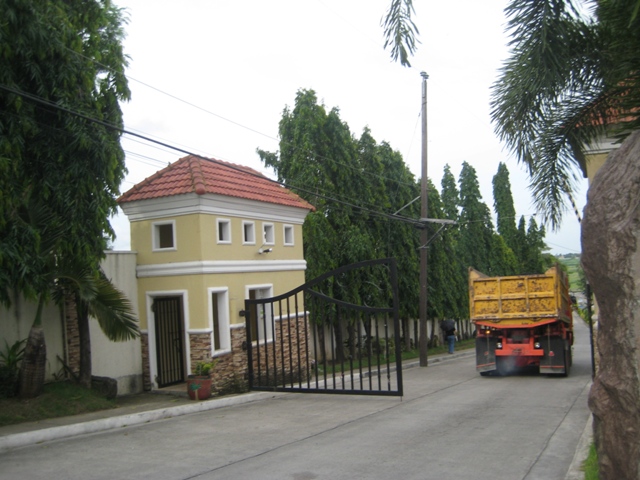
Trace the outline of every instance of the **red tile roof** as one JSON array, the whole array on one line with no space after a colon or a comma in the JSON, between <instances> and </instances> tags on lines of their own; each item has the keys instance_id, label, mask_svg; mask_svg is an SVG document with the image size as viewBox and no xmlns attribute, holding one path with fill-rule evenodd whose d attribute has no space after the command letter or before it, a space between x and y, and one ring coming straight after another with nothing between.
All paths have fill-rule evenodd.
<instances>
[{"instance_id":1,"label":"red tile roof","mask_svg":"<svg viewBox=\"0 0 640 480\"><path fill-rule=\"evenodd\" d=\"M178 160L139 183L119 197L117 201L121 204L136 201L193 193L200 195L212 194L228 196L269 203L306 209L315 210L313 206L294 193L269 179L260 173L248 167L229 163L213 159L189 155Z\"/></svg>"}]
</instances>

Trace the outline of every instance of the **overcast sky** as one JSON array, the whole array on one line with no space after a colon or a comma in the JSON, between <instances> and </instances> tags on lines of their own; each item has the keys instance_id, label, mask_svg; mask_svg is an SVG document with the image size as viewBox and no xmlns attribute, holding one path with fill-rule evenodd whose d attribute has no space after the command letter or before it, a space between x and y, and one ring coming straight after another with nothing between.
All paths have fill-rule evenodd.
<instances>
[{"instance_id":1,"label":"overcast sky","mask_svg":"<svg viewBox=\"0 0 640 480\"><path fill-rule=\"evenodd\" d=\"M535 214L525 171L497 140L489 114L490 88L507 53L504 10L507 0L414 1L421 43L409 69L391 61L388 51L383 50L383 33L380 23L391 0L247 0L243 1L187 0L180 2L160 0L115 0L127 13L125 52L130 58L128 74L132 100L123 106L125 128L192 152L246 166L271 175L261 164L255 148L278 151L278 124L285 106L293 107L298 89L313 89L328 109L336 107L356 138L367 125L378 142L386 141L400 153L417 179L421 176L421 70L428 73L428 175L439 190L444 165L448 163L457 179L464 160L476 168L484 201L493 210L492 181L501 160L509 169L517 217ZM122 193L184 154L124 135L123 140L129 172L121 189ZM579 222L569 209L558 233L548 232L546 241L552 253L580 253ZM121 250L130 248L128 219L121 213L111 221L118 236L113 248ZM586 197L586 179L576 197L581 211Z\"/></svg>"}]
</instances>

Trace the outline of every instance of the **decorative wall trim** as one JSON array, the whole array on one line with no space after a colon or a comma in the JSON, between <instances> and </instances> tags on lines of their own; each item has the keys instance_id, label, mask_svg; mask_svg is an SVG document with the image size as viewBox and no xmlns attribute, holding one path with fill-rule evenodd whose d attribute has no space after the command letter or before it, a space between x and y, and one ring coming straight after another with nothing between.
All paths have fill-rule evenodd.
<instances>
[{"instance_id":1,"label":"decorative wall trim","mask_svg":"<svg viewBox=\"0 0 640 480\"><path fill-rule=\"evenodd\" d=\"M121 207L131 222L184 215L195 214L208 214L222 216L230 216L296 224L302 225L309 210L302 208L276 204L221 195L198 195L194 193L124 203Z\"/></svg>"},{"instance_id":2,"label":"decorative wall trim","mask_svg":"<svg viewBox=\"0 0 640 480\"><path fill-rule=\"evenodd\" d=\"M239 273L273 272L284 271L302 271L306 270L306 260L263 260L261 261L202 261L184 262L148 265L139 265L136 269L138 278L185 275Z\"/></svg>"}]
</instances>

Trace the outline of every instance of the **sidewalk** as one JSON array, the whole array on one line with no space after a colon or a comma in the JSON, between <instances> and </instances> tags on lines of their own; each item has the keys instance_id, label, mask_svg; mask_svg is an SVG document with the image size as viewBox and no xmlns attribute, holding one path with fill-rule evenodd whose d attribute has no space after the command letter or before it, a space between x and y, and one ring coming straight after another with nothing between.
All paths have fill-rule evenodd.
<instances>
[{"instance_id":1,"label":"sidewalk","mask_svg":"<svg viewBox=\"0 0 640 480\"><path fill-rule=\"evenodd\" d=\"M62 417L36 422L23 423L0 428L0 453L21 447L129 426L136 425L209 410L259 401L287 393L263 392L254 392L213 398L203 401L189 400L184 385L172 388L118 398L119 406L112 409L68 417ZM588 453L588 449L591 442L591 422L589 421L584 430L565 480L583 480L585 475L580 468ZM450 355L437 355L429 358L430 365L437 363L473 355L473 350L466 350ZM419 367L418 359L404 363L403 369Z\"/></svg>"}]
</instances>

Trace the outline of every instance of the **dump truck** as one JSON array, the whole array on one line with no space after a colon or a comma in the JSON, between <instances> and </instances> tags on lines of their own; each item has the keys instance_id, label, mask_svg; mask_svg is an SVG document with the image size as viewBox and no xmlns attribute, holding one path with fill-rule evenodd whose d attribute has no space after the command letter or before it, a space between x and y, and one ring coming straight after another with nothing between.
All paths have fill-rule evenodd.
<instances>
[{"instance_id":1,"label":"dump truck","mask_svg":"<svg viewBox=\"0 0 640 480\"><path fill-rule=\"evenodd\" d=\"M494 374L504 375L525 367L539 368L540 373L567 376L572 363L573 328L572 307L569 293L568 276L556 264L543 274L489 277L470 267L469 272L469 292L470 318L476 329L476 369L483 376Z\"/></svg>"}]
</instances>

